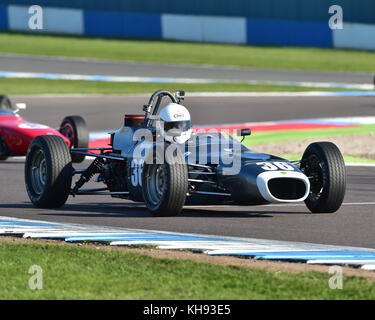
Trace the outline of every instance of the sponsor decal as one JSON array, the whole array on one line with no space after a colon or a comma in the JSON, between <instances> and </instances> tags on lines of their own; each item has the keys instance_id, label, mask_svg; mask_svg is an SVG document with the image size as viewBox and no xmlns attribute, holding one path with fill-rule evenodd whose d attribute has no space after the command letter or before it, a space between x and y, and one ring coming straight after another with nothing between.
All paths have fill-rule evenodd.
<instances>
[{"instance_id":1,"label":"sponsor decal","mask_svg":"<svg viewBox=\"0 0 375 320\"><path fill-rule=\"evenodd\" d=\"M183 114L179 113L175 114L174 113L174 118L177 119L182 118L185 116Z\"/></svg>"}]
</instances>

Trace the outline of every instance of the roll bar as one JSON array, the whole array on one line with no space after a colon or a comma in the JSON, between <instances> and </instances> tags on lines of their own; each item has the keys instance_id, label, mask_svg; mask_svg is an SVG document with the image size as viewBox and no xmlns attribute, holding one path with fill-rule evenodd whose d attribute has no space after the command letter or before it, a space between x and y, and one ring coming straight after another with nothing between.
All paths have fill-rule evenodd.
<instances>
[{"instance_id":1,"label":"roll bar","mask_svg":"<svg viewBox=\"0 0 375 320\"><path fill-rule=\"evenodd\" d=\"M159 90L155 92L154 92L150 98L148 104L144 105L143 108L144 113L145 111L144 127L148 127L151 126L153 120L149 118L151 113L154 117L156 115L160 106L163 97L168 96L174 104L175 103L180 103L180 101L184 99L185 93L184 91L178 91L174 94L167 90ZM154 104L154 103L156 99L156 104Z\"/></svg>"}]
</instances>

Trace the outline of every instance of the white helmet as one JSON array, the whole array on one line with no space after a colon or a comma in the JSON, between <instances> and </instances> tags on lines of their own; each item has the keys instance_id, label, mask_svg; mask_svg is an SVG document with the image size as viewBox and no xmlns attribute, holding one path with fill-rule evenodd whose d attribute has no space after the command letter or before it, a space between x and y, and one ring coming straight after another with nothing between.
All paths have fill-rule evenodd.
<instances>
[{"instance_id":1,"label":"white helmet","mask_svg":"<svg viewBox=\"0 0 375 320\"><path fill-rule=\"evenodd\" d=\"M158 128L166 141L175 142L179 144L183 144L190 139L192 133L191 126L191 119L189 111L183 106L179 104L173 103L169 103L162 109L159 115L160 119L158 122ZM171 129L175 129L174 130L173 134ZM167 132L170 131L170 134Z\"/></svg>"}]
</instances>

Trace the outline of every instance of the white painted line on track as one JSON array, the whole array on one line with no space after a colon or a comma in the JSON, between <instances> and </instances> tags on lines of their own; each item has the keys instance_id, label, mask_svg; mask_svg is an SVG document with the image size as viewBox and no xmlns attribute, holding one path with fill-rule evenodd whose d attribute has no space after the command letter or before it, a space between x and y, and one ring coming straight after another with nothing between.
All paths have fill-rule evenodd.
<instances>
[{"instance_id":1,"label":"white painted line on track","mask_svg":"<svg viewBox=\"0 0 375 320\"><path fill-rule=\"evenodd\" d=\"M344 164L348 167L375 167L375 164L369 163L370 164L360 163L346 163Z\"/></svg>"},{"instance_id":2,"label":"white painted line on track","mask_svg":"<svg viewBox=\"0 0 375 320\"><path fill-rule=\"evenodd\" d=\"M201 209L210 208L219 208L217 207L224 208L231 208L235 207L237 208L241 208L241 206L231 205L205 205L201 206L195 205L186 205L188 206L184 206L184 208L189 209L193 209L197 208ZM275 204L259 205L255 205L251 207L260 207L264 208L271 207L294 207L307 206L303 203L285 203L281 204ZM344 202L342 205L354 206L357 205L375 205L375 202Z\"/></svg>"},{"instance_id":3,"label":"white painted line on track","mask_svg":"<svg viewBox=\"0 0 375 320\"><path fill-rule=\"evenodd\" d=\"M345 202L341 204L345 206L347 205L349 206L362 205L375 205L375 202ZM304 203L296 204L289 204L285 203L287 204L271 204L266 206L269 207L273 207L290 206L305 206L305 204Z\"/></svg>"},{"instance_id":4,"label":"white painted line on track","mask_svg":"<svg viewBox=\"0 0 375 320\"><path fill-rule=\"evenodd\" d=\"M33 79L35 78L51 80L51 79L70 80L96 81L113 82L127 82L150 83L198 83L202 84L209 83L245 83L251 85L263 84L285 86L307 87L337 89L345 89L374 90L374 84L333 83L319 82L278 81L240 80L233 79L229 80L225 79L182 78L174 77L150 77L128 76L95 75L79 74L44 73L30 72L16 72L0 70L0 78L26 78ZM263 96L268 94L272 94L278 96L301 96L342 95L360 95L375 95L375 91L343 91L339 92L327 91L318 91L314 92L268 92L264 93L256 92L215 92L217 93L208 92L200 93L200 96L240 96L249 96L246 94L256 94L251 96Z\"/></svg>"},{"instance_id":5,"label":"white painted line on track","mask_svg":"<svg viewBox=\"0 0 375 320\"><path fill-rule=\"evenodd\" d=\"M375 205L375 202L353 202L351 203L344 203L341 205Z\"/></svg>"},{"instance_id":6,"label":"white painted line on track","mask_svg":"<svg viewBox=\"0 0 375 320\"><path fill-rule=\"evenodd\" d=\"M36 98L40 99L41 98L50 99L55 98L60 99L81 98L105 98L112 97L110 98L117 97L145 97L149 99L150 95L145 93L143 94L113 94L109 95L107 94L75 93L69 93L59 94L47 93L45 94L20 94L10 95L10 96L18 99L29 98ZM53 107L53 103L47 107L49 108Z\"/></svg>"},{"instance_id":7,"label":"white painted line on track","mask_svg":"<svg viewBox=\"0 0 375 320\"><path fill-rule=\"evenodd\" d=\"M186 93L186 97L204 97L208 98L213 97L259 97L319 97L337 97L336 92L330 91L315 91L293 92L278 92L273 92L208 92ZM368 92L365 93L368 94Z\"/></svg>"},{"instance_id":8,"label":"white painted line on track","mask_svg":"<svg viewBox=\"0 0 375 320\"><path fill-rule=\"evenodd\" d=\"M290 92L285 92L283 91L279 92L275 91L273 92L211 92L187 93L185 97L208 97L206 98L215 97L260 97L258 98L267 97L334 97L361 96L375 96L375 91L312 91Z\"/></svg>"}]
</instances>

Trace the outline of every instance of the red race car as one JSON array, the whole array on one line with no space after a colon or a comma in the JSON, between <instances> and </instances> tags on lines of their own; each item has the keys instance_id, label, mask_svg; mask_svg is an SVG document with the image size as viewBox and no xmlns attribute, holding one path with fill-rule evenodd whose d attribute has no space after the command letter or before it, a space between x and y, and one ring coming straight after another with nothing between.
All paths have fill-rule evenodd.
<instances>
[{"instance_id":1,"label":"red race car","mask_svg":"<svg viewBox=\"0 0 375 320\"><path fill-rule=\"evenodd\" d=\"M54 135L62 137L67 144L69 148L88 148L89 138L89 132L83 118L79 116L67 116L62 122L59 129L54 129L45 125L28 122L18 115L18 110L27 108L25 104L16 104L13 106L9 98L4 95L0 95L0 161L3 161L12 156L23 156L27 154L28 147L34 138L41 135ZM81 162L85 159L84 155L76 154L72 156L72 161L77 163Z\"/></svg>"}]
</instances>

